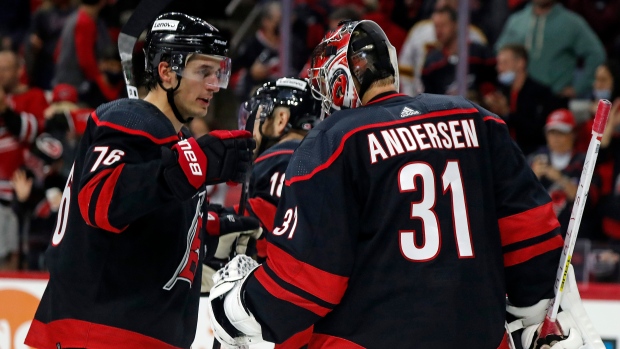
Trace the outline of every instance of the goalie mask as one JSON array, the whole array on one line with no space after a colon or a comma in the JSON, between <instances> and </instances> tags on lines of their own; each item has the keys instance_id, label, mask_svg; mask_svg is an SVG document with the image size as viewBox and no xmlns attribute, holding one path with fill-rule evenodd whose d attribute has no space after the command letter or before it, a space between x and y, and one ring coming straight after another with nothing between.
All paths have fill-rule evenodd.
<instances>
[{"instance_id":1,"label":"goalie mask","mask_svg":"<svg viewBox=\"0 0 620 349\"><path fill-rule=\"evenodd\" d=\"M151 25L147 33L145 48L145 66L146 74L160 85L168 93L168 100L179 122L189 122L180 116L172 98L174 93L179 87L182 78L200 81L213 88L227 88L231 73L231 59L226 57L228 50L228 43L216 28L202 19L175 12L170 12L159 16ZM179 78L177 86L169 89L164 88L159 76L158 67L160 62L167 62ZM185 70L186 64L195 55L199 55L215 63L212 67L208 67L199 71L190 72Z\"/></svg>"},{"instance_id":2,"label":"goalie mask","mask_svg":"<svg viewBox=\"0 0 620 349\"><path fill-rule=\"evenodd\" d=\"M349 21L341 23L337 29L328 33L312 54L309 74L314 98L322 101L322 118L330 114L335 110L360 107L361 103L360 99L374 81L393 76L397 87L398 83L397 57L395 48L391 45L384 32L375 22L367 20L361 21ZM353 78L357 81L357 87Z\"/></svg>"}]
</instances>

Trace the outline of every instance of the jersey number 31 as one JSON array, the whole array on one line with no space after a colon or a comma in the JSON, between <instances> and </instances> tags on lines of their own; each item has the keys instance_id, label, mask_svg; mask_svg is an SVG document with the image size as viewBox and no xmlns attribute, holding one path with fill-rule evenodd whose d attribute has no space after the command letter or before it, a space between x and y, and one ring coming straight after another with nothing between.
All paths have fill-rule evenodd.
<instances>
[{"instance_id":1,"label":"jersey number 31","mask_svg":"<svg viewBox=\"0 0 620 349\"><path fill-rule=\"evenodd\" d=\"M405 165L399 170L399 189L401 193L417 191L416 178L421 176L422 196L422 201L411 203L411 209L410 218L415 219L421 219L423 227L422 231L424 244L421 246L416 245L415 231L401 230L399 234L399 242L402 255L409 260L416 262L421 262L434 259L439 252L441 244L441 233L438 218L434 209L436 202L436 192L435 177L433 169L427 162L413 162ZM470 228L466 202L459 162L452 160L447 162L445 169L441 177L443 185L443 195L450 189L452 200L453 223L456 244L459 258L474 258L474 253L471 238Z\"/></svg>"}]
</instances>

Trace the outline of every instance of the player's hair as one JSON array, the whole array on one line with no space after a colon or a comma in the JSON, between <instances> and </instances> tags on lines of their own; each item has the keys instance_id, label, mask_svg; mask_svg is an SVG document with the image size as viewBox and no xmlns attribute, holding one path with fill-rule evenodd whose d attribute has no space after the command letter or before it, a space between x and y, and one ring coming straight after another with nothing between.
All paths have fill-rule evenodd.
<instances>
[{"instance_id":1,"label":"player's hair","mask_svg":"<svg viewBox=\"0 0 620 349\"><path fill-rule=\"evenodd\" d=\"M452 22L456 23L458 20L458 14L455 9L447 5L445 5L435 10L434 9L433 14L447 14Z\"/></svg>"},{"instance_id":2,"label":"player's hair","mask_svg":"<svg viewBox=\"0 0 620 349\"><path fill-rule=\"evenodd\" d=\"M517 44L507 44L503 46L502 46L499 51L511 51L515 57L515 58L519 59L523 59L527 65L529 61L529 56L527 50L523 45Z\"/></svg>"}]
</instances>

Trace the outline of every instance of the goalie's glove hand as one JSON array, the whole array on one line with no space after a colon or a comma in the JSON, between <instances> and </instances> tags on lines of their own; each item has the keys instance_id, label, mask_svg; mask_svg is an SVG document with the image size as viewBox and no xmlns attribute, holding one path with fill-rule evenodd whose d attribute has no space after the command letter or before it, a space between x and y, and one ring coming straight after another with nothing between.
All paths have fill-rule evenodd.
<instances>
[{"instance_id":1,"label":"goalie's glove hand","mask_svg":"<svg viewBox=\"0 0 620 349\"><path fill-rule=\"evenodd\" d=\"M263 341L262 337L261 326L250 312L244 302L244 292L243 285L248 276L259 266L257 262L245 255L239 255L234 258L223 268L216 272L213 276L214 285L210 292L208 312L214 335L218 341L232 347L243 347Z\"/></svg>"},{"instance_id":2,"label":"goalie's glove hand","mask_svg":"<svg viewBox=\"0 0 620 349\"><path fill-rule=\"evenodd\" d=\"M585 348L581 335L574 324L571 323L570 315L563 313L558 313L558 322L562 328L563 335L551 334L544 337L540 337L540 330L543 325L533 325L526 328L521 335L523 347L531 349L578 349Z\"/></svg>"},{"instance_id":3,"label":"goalie's glove hand","mask_svg":"<svg viewBox=\"0 0 620 349\"><path fill-rule=\"evenodd\" d=\"M163 176L174 195L181 200L186 200L192 197L205 184L209 185L228 181L241 182L250 168L253 150L256 146L251 133L244 131L221 131L213 131L197 139L191 138L179 141L170 149L162 147L162 164Z\"/></svg>"}]
</instances>

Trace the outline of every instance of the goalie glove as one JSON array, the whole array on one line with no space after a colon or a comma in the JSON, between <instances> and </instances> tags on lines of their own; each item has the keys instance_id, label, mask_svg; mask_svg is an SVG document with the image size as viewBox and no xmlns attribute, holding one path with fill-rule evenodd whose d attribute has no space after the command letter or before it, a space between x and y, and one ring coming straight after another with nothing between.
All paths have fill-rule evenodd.
<instances>
[{"instance_id":1,"label":"goalie glove","mask_svg":"<svg viewBox=\"0 0 620 349\"><path fill-rule=\"evenodd\" d=\"M250 238L258 239L262 234L262 229L259 222L256 218L248 216L240 216L229 212L224 208L219 205L209 205L207 215L206 230L209 235L219 237L213 256L208 255L204 262L201 287L201 293L209 292L213 285L212 277L215 272L224 267L231 258L238 254L245 254L248 242Z\"/></svg>"},{"instance_id":2,"label":"goalie glove","mask_svg":"<svg viewBox=\"0 0 620 349\"><path fill-rule=\"evenodd\" d=\"M213 131L208 134L197 139L191 138L179 141L170 149L162 147L162 162L163 176L172 192L181 200L190 199L205 184L209 185L228 181L240 182L245 178L245 174L249 171L255 142L248 131L223 131Z\"/></svg>"},{"instance_id":3,"label":"goalie glove","mask_svg":"<svg viewBox=\"0 0 620 349\"><path fill-rule=\"evenodd\" d=\"M257 262L245 255L238 255L229 262L226 266L215 273L213 277L214 285L210 292L208 312L214 335L218 341L234 348L246 348L251 344L262 342L261 326L247 308L244 302L244 292L243 285L248 276L259 266Z\"/></svg>"},{"instance_id":4,"label":"goalie glove","mask_svg":"<svg viewBox=\"0 0 620 349\"><path fill-rule=\"evenodd\" d=\"M543 348L558 349L606 349L600 337L594 328L583 306L577 287L572 265L570 265L565 286L565 290L560 304L561 309L557 316L557 322L562 332L561 336L553 334L539 339L540 332L550 300L546 299L530 307L517 307L507 304L507 312L517 319L508 324L507 328L510 333L523 329L520 337L523 348L528 349L539 349Z\"/></svg>"}]
</instances>

